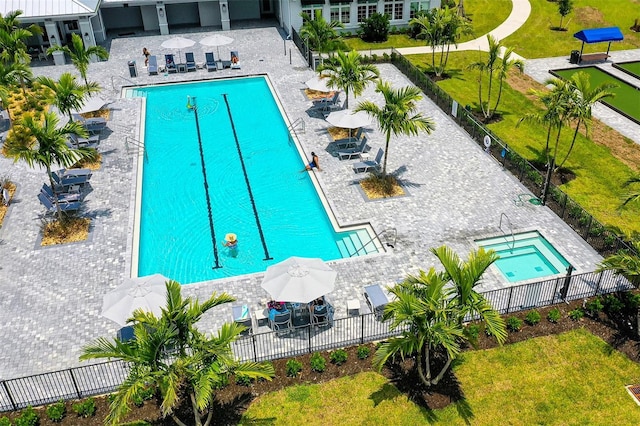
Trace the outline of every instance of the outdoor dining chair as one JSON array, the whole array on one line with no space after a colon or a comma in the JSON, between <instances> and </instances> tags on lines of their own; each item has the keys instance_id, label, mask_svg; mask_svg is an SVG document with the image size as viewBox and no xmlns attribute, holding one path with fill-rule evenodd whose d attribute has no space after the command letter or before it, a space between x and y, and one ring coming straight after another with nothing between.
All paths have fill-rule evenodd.
<instances>
[{"instance_id":1,"label":"outdoor dining chair","mask_svg":"<svg viewBox=\"0 0 640 426\"><path fill-rule=\"evenodd\" d=\"M271 328L275 331L281 331L288 332L293 326L292 322L291 311L287 311L283 312L275 313L274 318L270 320Z\"/></svg>"}]
</instances>

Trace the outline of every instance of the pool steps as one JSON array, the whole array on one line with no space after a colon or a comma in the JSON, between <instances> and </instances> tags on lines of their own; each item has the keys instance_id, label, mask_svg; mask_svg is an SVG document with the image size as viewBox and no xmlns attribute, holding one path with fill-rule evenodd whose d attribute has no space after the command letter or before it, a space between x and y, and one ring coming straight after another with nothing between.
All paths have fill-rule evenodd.
<instances>
[{"instance_id":1,"label":"pool steps","mask_svg":"<svg viewBox=\"0 0 640 426\"><path fill-rule=\"evenodd\" d=\"M357 256L364 256L368 254L377 253L376 245L372 242L368 244L363 249L363 244L370 241L371 237L366 230L356 230L358 231L345 233L343 237L337 240L336 243L342 257L347 258Z\"/></svg>"}]
</instances>

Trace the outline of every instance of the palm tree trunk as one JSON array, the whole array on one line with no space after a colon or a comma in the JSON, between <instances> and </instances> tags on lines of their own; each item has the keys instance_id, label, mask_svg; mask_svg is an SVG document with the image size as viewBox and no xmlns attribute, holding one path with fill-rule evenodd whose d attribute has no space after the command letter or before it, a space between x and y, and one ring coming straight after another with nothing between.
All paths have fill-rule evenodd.
<instances>
[{"instance_id":1,"label":"palm tree trunk","mask_svg":"<svg viewBox=\"0 0 640 426\"><path fill-rule=\"evenodd\" d=\"M348 102L349 104L349 92L348 88L345 88L345 93L346 97L345 104L345 108L348 109L349 107Z\"/></svg>"},{"instance_id":2,"label":"palm tree trunk","mask_svg":"<svg viewBox=\"0 0 640 426\"><path fill-rule=\"evenodd\" d=\"M56 207L57 212L56 214L58 218L59 221L62 222L63 218L61 209L59 204L58 197L58 193L56 190L51 173L50 165L47 164L46 171L47 169L47 175L49 179L51 189L54 196L53 202Z\"/></svg>"},{"instance_id":3,"label":"palm tree trunk","mask_svg":"<svg viewBox=\"0 0 640 426\"><path fill-rule=\"evenodd\" d=\"M549 147L550 139L552 128L552 124L549 124L548 129L546 140L545 153L546 161L548 165L550 158L549 151Z\"/></svg>"},{"instance_id":4,"label":"palm tree trunk","mask_svg":"<svg viewBox=\"0 0 640 426\"><path fill-rule=\"evenodd\" d=\"M482 94L482 83L483 71L480 71L480 75L478 80L479 84L478 83L479 91L479 102L483 116L484 114L484 110Z\"/></svg>"},{"instance_id":5,"label":"palm tree trunk","mask_svg":"<svg viewBox=\"0 0 640 426\"><path fill-rule=\"evenodd\" d=\"M199 410L196 402L194 393L190 391L189 395L191 402L195 421L194 425L197 426L202 426L202 424Z\"/></svg>"},{"instance_id":6,"label":"palm tree trunk","mask_svg":"<svg viewBox=\"0 0 640 426\"><path fill-rule=\"evenodd\" d=\"M209 426L213 417L213 410L209 407L206 421L205 422L203 425L204 426Z\"/></svg>"},{"instance_id":7,"label":"palm tree trunk","mask_svg":"<svg viewBox=\"0 0 640 426\"><path fill-rule=\"evenodd\" d=\"M173 420L180 426L188 426L183 422L173 413L170 415Z\"/></svg>"},{"instance_id":8,"label":"palm tree trunk","mask_svg":"<svg viewBox=\"0 0 640 426\"><path fill-rule=\"evenodd\" d=\"M387 162L389 145L391 133L391 129L387 131L386 140L384 154L383 166L382 175L384 177L386 177Z\"/></svg>"},{"instance_id":9,"label":"palm tree trunk","mask_svg":"<svg viewBox=\"0 0 640 426\"><path fill-rule=\"evenodd\" d=\"M491 68L488 76L489 78L488 88L487 103L487 109L485 115L485 119L488 119L487 120L491 118L493 114L492 114L490 106L490 101L492 88L493 76L493 68Z\"/></svg>"},{"instance_id":10,"label":"palm tree trunk","mask_svg":"<svg viewBox=\"0 0 640 426\"><path fill-rule=\"evenodd\" d=\"M577 136L582 119L579 119L575 129L572 141L569 149L566 155L559 165L558 166L560 169L568 158L574 146Z\"/></svg>"},{"instance_id":11,"label":"palm tree trunk","mask_svg":"<svg viewBox=\"0 0 640 426\"><path fill-rule=\"evenodd\" d=\"M501 95L503 87L504 78L502 77L501 76L499 87L498 95L495 103L494 110L496 112L501 98Z\"/></svg>"},{"instance_id":12,"label":"palm tree trunk","mask_svg":"<svg viewBox=\"0 0 640 426\"><path fill-rule=\"evenodd\" d=\"M552 157L554 161L557 157L559 142L560 137L562 128L562 124L559 124L558 127L558 131L556 137L554 148L553 152L554 152L553 156Z\"/></svg>"},{"instance_id":13,"label":"palm tree trunk","mask_svg":"<svg viewBox=\"0 0 640 426\"><path fill-rule=\"evenodd\" d=\"M452 359L447 353L447 361L440 372L431 382L433 385L437 385L444 375L448 370L452 361Z\"/></svg>"},{"instance_id":14,"label":"palm tree trunk","mask_svg":"<svg viewBox=\"0 0 640 426\"><path fill-rule=\"evenodd\" d=\"M430 376L429 357L428 350L426 346L418 351L417 360L416 359L418 374L420 379L426 386L430 386L430 379L429 381ZM426 352L423 357L423 351ZM427 372L425 376L425 367Z\"/></svg>"}]
</instances>

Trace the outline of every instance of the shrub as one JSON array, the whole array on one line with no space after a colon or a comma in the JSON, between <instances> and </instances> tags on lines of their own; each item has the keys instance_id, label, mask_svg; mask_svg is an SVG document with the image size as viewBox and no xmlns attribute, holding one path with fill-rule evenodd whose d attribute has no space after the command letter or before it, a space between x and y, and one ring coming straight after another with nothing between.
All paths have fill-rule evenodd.
<instances>
[{"instance_id":1,"label":"shrub","mask_svg":"<svg viewBox=\"0 0 640 426\"><path fill-rule=\"evenodd\" d=\"M603 310L603 305L599 297L596 298L591 300L585 303L585 311L589 316L593 317L597 317L599 313Z\"/></svg>"},{"instance_id":2,"label":"shrub","mask_svg":"<svg viewBox=\"0 0 640 426\"><path fill-rule=\"evenodd\" d=\"M236 384L242 386L250 386L252 380L250 377L244 376L236 376Z\"/></svg>"},{"instance_id":3,"label":"shrub","mask_svg":"<svg viewBox=\"0 0 640 426\"><path fill-rule=\"evenodd\" d=\"M330 361L334 364L339 366L340 365L344 364L347 360L348 356L346 350L342 349L339 349L332 352L331 351L330 357Z\"/></svg>"},{"instance_id":4,"label":"shrub","mask_svg":"<svg viewBox=\"0 0 640 426\"><path fill-rule=\"evenodd\" d=\"M11 423L8 417L4 416L2 417L0 417L0 426L11 426Z\"/></svg>"},{"instance_id":5,"label":"shrub","mask_svg":"<svg viewBox=\"0 0 640 426\"><path fill-rule=\"evenodd\" d=\"M520 330L522 326L522 320L516 317L509 317L507 321L507 328L509 331L516 332L520 331Z\"/></svg>"},{"instance_id":6,"label":"shrub","mask_svg":"<svg viewBox=\"0 0 640 426\"><path fill-rule=\"evenodd\" d=\"M533 326L537 324L541 321L541 316L539 312L534 310L528 313L525 318L525 322L530 325Z\"/></svg>"},{"instance_id":7,"label":"shrub","mask_svg":"<svg viewBox=\"0 0 640 426\"><path fill-rule=\"evenodd\" d=\"M552 323L557 323L559 320L561 316L560 311L558 308L552 308L547 315L547 320Z\"/></svg>"},{"instance_id":8,"label":"shrub","mask_svg":"<svg viewBox=\"0 0 640 426\"><path fill-rule=\"evenodd\" d=\"M389 27L389 19L386 15L378 13L374 13L367 19L360 24L361 34L362 39L367 42L383 42L388 39Z\"/></svg>"},{"instance_id":9,"label":"shrub","mask_svg":"<svg viewBox=\"0 0 640 426\"><path fill-rule=\"evenodd\" d=\"M568 315L571 319L575 321L579 320L584 317L584 312L580 307L569 312Z\"/></svg>"},{"instance_id":10,"label":"shrub","mask_svg":"<svg viewBox=\"0 0 640 426\"><path fill-rule=\"evenodd\" d=\"M364 346L359 346L357 350L357 357L362 360L363 360L369 357L370 353L370 348L367 346L362 345Z\"/></svg>"},{"instance_id":11,"label":"shrub","mask_svg":"<svg viewBox=\"0 0 640 426\"><path fill-rule=\"evenodd\" d=\"M229 377L225 376L221 377L220 377L219 381L214 384L214 389L219 390L225 388L228 384L229 386Z\"/></svg>"},{"instance_id":12,"label":"shrub","mask_svg":"<svg viewBox=\"0 0 640 426\"><path fill-rule=\"evenodd\" d=\"M605 296L603 300L603 310L609 315L614 315L619 314L622 310L624 306L623 302L617 297L614 295L610 294Z\"/></svg>"},{"instance_id":13,"label":"shrub","mask_svg":"<svg viewBox=\"0 0 640 426\"><path fill-rule=\"evenodd\" d=\"M29 405L25 410L23 410L20 416L15 419L15 426L37 426L39 422L39 418L37 414L34 409Z\"/></svg>"},{"instance_id":14,"label":"shrub","mask_svg":"<svg viewBox=\"0 0 640 426\"><path fill-rule=\"evenodd\" d=\"M94 398L89 398L84 401L77 403L73 404L72 408L78 416L86 418L95 415L96 407Z\"/></svg>"},{"instance_id":15,"label":"shrub","mask_svg":"<svg viewBox=\"0 0 640 426\"><path fill-rule=\"evenodd\" d=\"M46 413L49 419L54 422L61 422L64 417L66 413L66 408L64 403L65 402L61 401L54 404L50 405L46 408Z\"/></svg>"},{"instance_id":16,"label":"shrub","mask_svg":"<svg viewBox=\"0 0 640 426\"><path fill-rule=\"evenodd\" d=\"M291 359L287 361L286 366L286 375L290 377L296 377L300 372L302 369L302 363L299 361L295 359Z\"/></svg>"},{"instance_id":17,"label":"shrub","mask_svg":"<svg viewBox=\"0 0 640 426\"><path fill-rule=\"evenodd\" d=\"M320 373L324 372L326 369L326 361L324 357L319 353L315 351L310 358L310 364L311 370Z\"/></svg>"},{"instance_id":18,"label":"shrub","mask_svg":"<svg viewBox=\"0 0 640 426\"><path fill-rule=\"evenodd\" d=\"M479 325L475 324L472 324L465 327L465 334L472 342L477 341L478 337L479 337L480 329Z\"/></svg>"}]
</instances>

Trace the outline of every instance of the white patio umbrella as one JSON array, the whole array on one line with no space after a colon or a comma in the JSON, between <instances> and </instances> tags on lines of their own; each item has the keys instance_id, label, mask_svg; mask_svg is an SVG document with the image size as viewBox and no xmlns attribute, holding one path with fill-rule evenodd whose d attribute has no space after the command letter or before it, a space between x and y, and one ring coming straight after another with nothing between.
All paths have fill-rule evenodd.
<instances>
[{"instance_id":1,"label":"white patio umbrella","mask_svg":"<svg viewBox=\"0 0 640 426\"><path fill-rule=\"evenodd\" d=\"M193 40L178 36L179 37L174 37L164 41L161 45L162 48L171 49L177 49L179 52L179 63L181 63L181 50L187 48L191 47L196 44Z\"/></svg>"},{"instance_id":2,"label":"white patio umbrella","mask_svg":"<svg viewBox=\"0 0 640 426\"><path fill-rule=\"evenodd\" d=\"M199 43L204 46L211 47L217 47L218 60L221 60L219 50L219 46L226 45L232 43L235 39L219 34L213 34L215 35L208 36L200 40Z\"/></svg>"},{"instance_id":3,"label":"white patio umbrella","mask_svg":"<svg viewBox=\"0 0 640 426\"><path fill-rule=\"evenodd\" d=\"M364 111L360 111L356 113L348 109L344 110L336 111L332 112L326 117L326 121L336 127L351 129L359 128L371 124L371 117Z\"/></svg>"},{"instance_id":4,"label":"white patio umbrella","mask_svg":"<svg viewBox=\"0 0 640 426\"><path fill-rule=\"evenodd\" d=\"M112 320L121 325L125 326L127 319L131 317L132 313L139 308L153 313L158 316L161 312L161 308L166 304L166 284L167 278L160 274L153 275L132 279L126 279L124 284L109 292L103 297L102 316Z\"/></svg>"},{"instance_id":5,"label":"white patio umbrella","mask_svg":"<svg viewBox=\"0 0 640 426\"><path fill-rule=\"evenodd\" d=\"M108 101L99 96L92 96L85 100L83 106L77 110L70 111L74 114L81 114L88 113L100 110L106 105L110 104L113 101Z\"/></svg>"},{"instance_id":6,"label":"white patio umbrella","mask_svg":"<svg viewBox=\"0 0 640 426\"><path fill-rule=\"evenodd\" d=\"M332 291L334 286L337 273L327 265L320 258L311 258L291 257L284 261L267 268L261 287L271 295L274 300L297 303L307 303Z\"/></svg>"},{"instance_id":7,"label":"white patio umbrella","mask_svg":"<svg viewBox=\"0 0 640 426\"><path fill-rule=\"evenodd\" d=\"M305 85L311 90L322 92L329 92L333 90L327 86L328 78L321 78L317 75L312 78L306 81Z\"/></svg>"}]
</instances>

